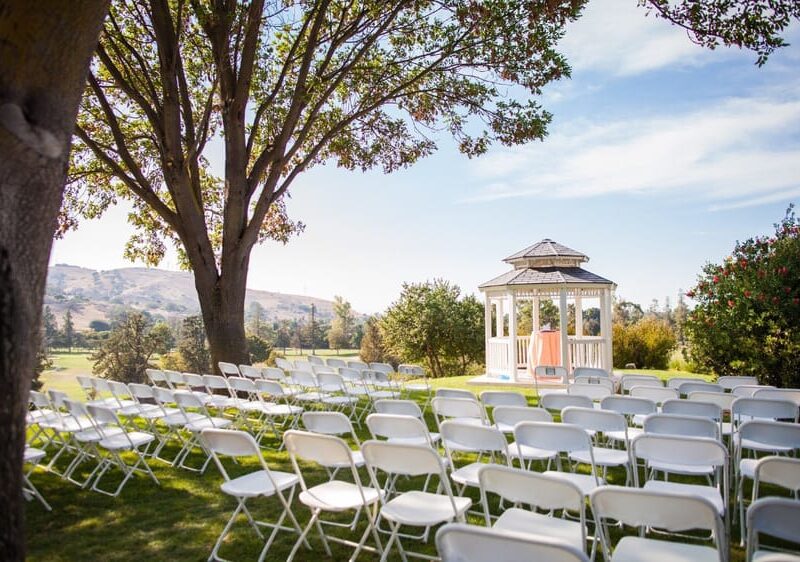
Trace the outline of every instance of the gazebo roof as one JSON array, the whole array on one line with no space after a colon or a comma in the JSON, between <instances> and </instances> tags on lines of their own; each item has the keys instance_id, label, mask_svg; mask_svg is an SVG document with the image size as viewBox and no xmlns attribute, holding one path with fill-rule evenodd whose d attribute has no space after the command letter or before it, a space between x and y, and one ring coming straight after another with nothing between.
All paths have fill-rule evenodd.
<instances>
[{"instance_id":1,"label":"gazebo roof","mask_svg":"<svg viewBox=\"0 0 800 562\"><path fill-rule=\"evenodd\" d=\"M588 261L588 256L550 239L543 240L508 257L504 261L513 265L515 269L480 285L480 290L506 286L555 285L614 285L613 282L580 267L581 263Z\"/></svg>"},{"instance_id":2,"label":"gazebo roof","mask_svg":"<svg viewBox=\"0 0 800 562\"><path fill-rule=\"evenodd\" d=\"M588 256L552 240L547 238L504 259L506 263L514 263L522 260L529 261L539 261L537 258L543 259L549 261L553 258L578 258L577 263L588 261Z\"/></svg>"}]
</instances>

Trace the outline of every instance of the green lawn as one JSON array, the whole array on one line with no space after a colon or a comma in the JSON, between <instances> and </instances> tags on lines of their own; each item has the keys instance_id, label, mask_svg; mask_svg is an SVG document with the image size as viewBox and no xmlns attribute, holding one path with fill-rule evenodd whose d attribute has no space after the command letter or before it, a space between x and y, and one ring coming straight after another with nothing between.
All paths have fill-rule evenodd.
<instances>
[{"instance_id":1,"label":"green lawn","mask_svg":"<svg viewBox=\"0 0 800 562\"><path fill-rule=\"evenodd\" d=\"M85 352L58 352L50 355L55 368L43 372L40 376L44 390L52 389L64 392L73 399L84 399L84 394L75 377L77 375L91 375L93 362L89 359L91 353Z\"/></svg>"}]
</instances>

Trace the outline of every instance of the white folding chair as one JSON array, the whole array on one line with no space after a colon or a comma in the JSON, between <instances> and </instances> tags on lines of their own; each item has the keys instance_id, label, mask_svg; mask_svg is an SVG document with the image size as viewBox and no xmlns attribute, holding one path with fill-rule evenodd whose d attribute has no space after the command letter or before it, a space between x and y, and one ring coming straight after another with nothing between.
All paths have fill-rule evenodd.
<instances>
[{"instance_id":1,"label":"white folding chair","mask_svg":"<svg viewBox=\"0 0 800 562\"><path fill-rule=\"evenodd\" d=\"M792 492L794 500L800 500L800 459L777 456L768 456L758 459L743 459L740 464L739 475L737 486L737 504L740 516L740 527L742 543L744 543L745 529L744 481L747 477L753 480L751 502L755 502L759 497L759 490L762 483L780 486Z\"/></svg>"},{"instance_id":2,"label":"white folding chair","mask_svg":"<svg viewBox=\"0 0 800 562\"><path fill-rule=\"evenodd\" d=\"M88 375L81 375L79 374L74 376L84 394L87 402L93 400L95 396L94 386L92 382L92 377Z\"/></svg>"},{"instance_id":3,"label":"white folding chair","mask_svg":"<svg viewBox=\"0 0 800 562\"><path fill-rule=\"evenodd\" d=\"M145 373L152 386L162 386L167 388L171 388L163 371L156 369L145 369Z\"/></svg>"},{"instance_id":4,"label":"white folding chair","mask_svg":"<svg viewBox=\"0 0 800 562\"><path fill-rule=\"evenodd\" d=\"M111 409L103 406L88 405L87 408L102 438L97 444L98 450L106 453L101 457L91 490L114 497L118 496L129 479L137 472L146 473L157 485L161 485L147 463L145 457L150 446L155 440L155 435L139 431L125 431L115 412ZM100 482L105 474L115 466L119 468L124 476L114 492L107 491L99 487ZM127 464L121 455L126 452L136 458L135 463L131 465Z\"/></svg>"},{"instance_id":5,"label":"white folding chair","mask_svg":"<svg viewBox=\"0 0 800 562\"><path fill-rule=\"evenodd\" d=\"M83 430L71 432L68 437L70 445L76 454L62 475L65 479L83 488L87 486L99 469L99 461L101 454L97 448L97 444L105 437L120 433L124 430L120 428L106 428L106 433L101 433L95 422L91 427ZM86 404L65 398L63 401L73 419L92 419ZM73 478L73 474L84 461L95 458L98 462L94 468L84 480L80 481Z\"/></svg>"},{"instance_id":6,"label":"white folding chair","mask_svg":"<svg viewBox=\"0 0 800 562\"><path fill-rule=\"evenodd\" d=\"M753 376L735 376L720 376L716 382L727 391L731 391L736 387L748 385L758 385L757 377Z\"/></svg>"},{"instance_id":7,"label":"white folding chair","mask_svg":"<svg viewBox=\"0 0 800 562\"><path fill-rule=\"evenodd\" d=\"M432 435L422 421L415 417L404 415L374 413L367 416L366 423L373 439L384 438L390 442L399 444L426 445L434 449L439 438L439 434Z\"/></svg>"},{"instance_id":8,"label":"white folding chair","mask_svg":"<svg viewBox=\"0 0 800 562\"><path fill-rule=\"evenodd\" d=\"M514 434L516 445L523 457L533 457L533 453L537 453L544 457L548 455L548 468L551 459L555 458L557 471L547 470L543 473L574 483L586 496L596 487L606 482L598 475L594 455L594 451L591 439L585 429L577 425L565 423L531 422L521 422L515 427ZM562 471L561 453L568 455L568 460L577 456L585 458L591 470L590 474L584 474ZM531 453L527 453L523 446L528 447ZM509 446L514 457L515 451Z\"/></svg>"},{"instance_id":9,"label":"white folding chair","mask_svg":"<svg viewBox=\"0 0 800 562\"><path fill-rule=\"evenodd\" d=\"M567 407L562 412L562 423L571 424L581 427L593 436L594 444L591 450L591 459L588 451L581 450L570 452L568 456L571 461L583 464L594 465L603 469L603 479L607 481L607 468L612 467L624 467L626 475L625 485L629 485L631 481L631 459L626 448L629 441L627 420L623 415L612 411L589 408ZM603 445L622 441L623 449L611 448ZM605 437L610 433L624 437L620 440L609 440Z\"/></svg>"},{"instance_id":10,"label":"white folding chair","mask_svg":"<svg viewBox=\"0 0 800 562\"><path fill-rule=\"evenodd\" d=\"M696 400L678 399L666 400L662 405L661 412L664 414L671 414L683 416L690 416L708 419L713 421L717 426L717 438L722 440L723 422L723 409L718 401L710 402Z\"/></svg>"},{"instance_id":11,"label":"white folding chair","mask_svg":"<svg viewBox=\"0 0 800 562\"><path fill-rule=\"evenodd\" d=\"M347 367L347 362L341 358L329 357L325 360L327 366L337 369Z\"/></svg>"},{"instance_id":12,"label":"white folding chair","mask_svg":"<svg viewBox=\"0 0 800 562\"><path fill-rule=\"evenodd\" d=\"M310 355L306 357L306 361L313 365L318 366L325 366L325 360L322 358L318 356L314 355Z\"/></svg>"},{"instance_id":13,"label":"white folding chair","mask_svg":"<svg viewBox=\"0 0 800 562\"><path fill-rule=\"evenodd\" d=\"M591 508L598 525L604 558L608 562L619 562L639 560L666 561L726 562L728 546L724 526L716 506L705 497L689 494L678 494L662 491L611 486L604 486L596 489L590 496ZM658 529L674 533L696 530L710 531L714 546L667 541L648 537L644 533L650 529ZM612 547L612 534L609 528L620 524L632 525L640 529L638 536L624 536Z\"/></svg>"},{"instance_id":14,"label":"white folding chair","mask_svg":"<svg viewBox=\"0 0 800 562\"><path fill-rule=\"evenodd\" d=\"M432 397L432 389L425 371L421 366L406 364L402 364L398 366L398 372L403 378L402 388L407 396L411 393L423 393L425 397L425 401L422 407L423 412L429 407Z\"/></svg>"},{"instance_id":15,"label":"white folding chair","mask_svg":"<svg viewBox=\"0 0 800 562\"><path fill-rule=\"evenodd\" d=\"M737 398L742 397L753 397L754 393L760 390L774 388L776 388L768 385L759 385L743 385L737 386L731 389L731 394Z\"/></svg>"},{"instance_id":16,"label":"white folding chair","mask_svg":"<svg viewBox=\"0 0 800 562\"><path fill-rule=\"evenodd\" d=\"M282 439L282 432L287 428L292 429L296 429L299 422L300 416L305 409L292 403L292 397L282 385L275 380L258 379L253 382L259 394L264 395L270 398L269 409L269 414L273 424L273 429L276 433L276 436L281 442L277 450L282 450L284 445ZM283 421L279 424L275 423L276 418Z\"/></svg>"},{"instance_id":17,"label":"white folding chair","mask_svg":"<svg viewBox=\"0 0 800 562\"><path fill-rule=\"evenodd\" d=\"M752 466L752 459L744 459L745 451L749 451L754 457L756 453L767 453L779 455L793 455L800 447L800 424L767 420L751 420L742 424L734 439L734 465L737 475L745 469L749 471Z\"/></svg>"},{"instance_id":18,"label":"white folding chair","mask_svg":"<svg viewBox=\"0 0 800 562\"><path fill-rule=\"evenodd\" d=\"M173 390L184 390L185 388L183 374L177 371L169 370L163 370L164 375L169 388Z\"/></svg>"},{"instance_id":19,"label":"white folding chair","mask_svg":"<svg viewBox=\"0 0 800 562\"><path fill-rule=\"evenodd\" d=\"M549 411L543 408L524 406L498 406L493 409L492 414L494 422L494 427L505 433L512 433L517 423L524 421L538 421L553 422L552 416Z\"/></svg>"},{"instance_id":20,"label":"white folding chair","mask_svg":"<svg viewBox=\"0 0 800 562\"><path fill-rule=\"evenodd\" d=\"M601 410L613 411L625 416L628 422L628 427L625 433L610 431L605 434L607 438L613 441L621 441L626 438L629 440L643 432L642 427L634 427L642 425L646 416L657 413L657 405L653 400L646 398L641 398L628 395L626 396L610 396L603 399L600 404ZM626 448L628 443L625 443Z\"/></svg>"},{"instance_id":21,"label":"white folding chair","mask_svg":"<svg viewBox=\"0 0 800 562\"><path fill-rule=\"evenodd\" d=\"M450 476L462 496L466 487L479 487L478 472L485 463L481 462L481 457L486 453L489 457L489 461L495 463L499 456L510 467L511 459L506 438L502 432L493 427L477 425L455 420L448 420L441 423L440 430L443 444L448 462L452 468ZM454 461L455 453L479 454L477 461L458 467Z\"/></svg>"},{"instance_id":22,"label":"white folding chair","mask_svg":"<svg viewBox=\"0 0 800 562\"><path fill-rule=\"evenodd\" d=\"M295 369L293 361L281 357L277 357L275 360L276 367L284 371L289 371Z\"/></svg>"},{"instance_id":23,"label":"white folding chair","mask_svg":"<svg viewBox=\"0 0 800 562\"><path fill-rule=\"evenodd\" d=\"M615 394L616 386L613 380L607 377L602 377L586 375L581 375L574 378L571 385L579 384L577 385L597 385L605 387L609 390L611 394Z\"/></svg>"},{"instance_id":24,"label":"white folding chair","mask_svg":"<svg viewBox=\"0 0 800 562\"><path fill-rule=\"evenodd\" d=\"M710 485L655 480L646 476L643 489L667 493L696 495L705 498L713 504L725 522L727 531L730 527L730 522L728 506L729 490L729 460L727 448L716 439L644 433L632 440L630 450L633 459L646 461L645 470L652 474L656 470L668 474L673 473L697 476L709 476L712 481ZM639 471L634 469L634 484L637 489L640 485Z\"/></svg>"},{"instance_id":25,"label":"white folding chair","mask_svg":"<svg viewBox=\"0 0 800 562\"><path fill-rule=\"evenodd\" d=\"M241 374L241 376L255 380L263 378L262 368L244 364L240 364L238 367Z\"/></svg>"},{"instance_id":26,"label":"white folding chair","mask_svg":"<svg viewBox=\"0 0 800 562\"><path fill-rule=\"evenodd\" d=\"M437 424L441 433L441 425L444 420L449 419L457 420L464 423L468 423L476 425L487 425L487 421L485 411L483 407L476 399L462 398L440 397L436 396L432 401L432 408Z\"/></svg>"},{"instance_id":27,"label":"white folding chair","mask_svg":"<svg viewBox=\"0 0 800 562\"><path fill-rule=\"evenodd\" d=\"M443 526L437 531L436 540L438 552L443 562L495 562L499 560L506 562L529 562L536 561L559 562L588 562L589 560L582 551L565 543L560 540L486 528L467 524L451 523Z\"/></svg>"},{"instance_id":28,"label":"white folding chair","mask_svg":"<svg viewBox=\"0 0 800 562\"><path fill-rule=\"evenodd\" d=\"M74 434L85 430L92 430L95 426L94 421L87 416L80 416L76 417L67 411L67 404L69 400L66 393L52 389L48 390L49 401L52 407L53 418L49 421L42 420L39 424L41 428L51 432L46 446L53 444L58 447L47 466L47 470L63 477L66 472L59 472L55 464L64 453L74 451L76 447L73 437Z\"/></svg>"},{"instance_id":29,"label":"white folding chair","mask_svg":"<svg viewBox=\"0 0 800 562\"><path fill-rule=\"evenodd\" d=\"M585 395L573 394L548 393L541 396L540 403L543 408L552 411L560 411L569 406L582 407L593 407L593 402L591 398Z\"/></svg>"},{"instance_id":30,"label":"white folding chair","mask_svg":"<svg viewBox=\"0 0 800 562\"><path fill-rule=\"evenodd\" d=\"M669 388L673 388L678 390L682 384L687 383L704 382L703 379L692 377L674 377L667 380L665 385Z\"/></svg>"},{"instance_id":31,"label":"white folding chair","mask_svg":"<svg viewBox=\"0 0 800 562\"><path fill-rule=\"evenodd\" d=\"M664 383L659 377L652 375L626 374L621 376L620 388L622 393L630 393L630 390L635 386L651 386L659 388L664 388Z\"/></svg>"},{"instance_id":32,"label":"white folding chair","mask_svg":"<svg viewBox=\"0 0 800 562\"><path fill-rule=\"evenodd\" d=\"M678 390L681 395L687 396L691 393L700 391L705 392L711 392L724 393L724 388L720 385L712 383L697 381L693 381L691 382L685 382L679 385Z\"/></svg>"},{"instance_id":33,"label":"white folding chair","mask_svg":"<svg viewBox=\"0 0 800 562\"><path fill-rule=\"evenodd\" d=\"M232 424L232 420L225 418L212 416L200 399L191 392L179 390L173 393L174 400L186 420L181 427L190 433L190 438L183 440L183 446L173 462L174 466L195 472L204 473L211 459L209 451L204 447L200 437L202 430L209 428L225 429ZM192 467L187 464L188 457L196 446L204 454L204 462L198 467Z\"/></svg>"},{"instance_id":34,"label":"white folding chair","mask_svg":"<svg viewBox=\"0 0 800 562\"><path fill-rule=\"evenodd\" d=\"M797 423L798 419L798 410L796 406L792 401L771 399L742 397L735 399L731 407L731 417L733 440L734 446L737 440L737 433L740 426L750 420L789 421Z\"/></svg>"},{"instance_id":35,"label":"white folding chair","mask_svg":"<svg viewBox=\"0 0 800 562\"><path fill-rule=\"evenodd\" d=\"M263 458L258 443L251 435L243 431L206 428L201 433L201 438L205 447L210 453L224 480L220 488L222 492L236 499L237 506L214 545L209 560L223 560L219 555L219 550L232 527L239 513L244 513L252 527L261 540L265 539L258 526L268 527L272 529L259 556L259 562L264 560L279 530L295 532L300 535L302 530L291 508L293 498L299 479L296 474L271 470ZM272 497L276 495L283 509L275 523L256 521L245 504L248 499ZM235 459L240 457L257 458L261 469L234 478L230 477L221 460L220 455L228 456ZM292 527L282 526L286 516L290 519Z\"/></svg>"},{"instance_id":36,"label":"white folding chair","mask_svg":"<svg viewBox=\"0 0 800 562\"><path fill-rule=\"evenodd\" d=\"M719 440L719 428L717 422L709 418L690 415L670 414L660 414L652 414L644 419L643 433L662 435L673 435L691 437L701 437Z\"/></svg>"},{"instance_id":37,"label":"white folding chair","mask_svg":"<svg viewBox=\"0 0 800 562\"><path fill-rule=\"evenodd\" d=\"M534 375L537 379L541 377L558 377L563 384L568 384L569 380L568 372L566 368L561 366L557 366L539 365L534 368Z\"/></svg>"},{"instance_id":38,"label":"white folding chair","mask_svg":"<svg viewBox=\"0 0 800 562\"><path fill-rule=\"evenodd\" d=\"M347 360L347 366L360 371L369 369L369 365L365 362L358 360Z\"/></svg>"},{"instance_id":39,"label":"white folding chair","mask_svg":"<svg viewBox=\"0 0 800 562\"><path fill-rule=\"evenodd\" d=\"M602 384L596 384L576 382L567 386L567 391L568 395L574 395L585 396L589 398L593 401L600 401L605 397L613 395L613 389L606 385Z\"/></svg>"},{"instance_id":40,"label":"white folding chair","mask_svg":"<svg viewBox=\"0 0 800 562\"><path fill-rule=\"evenodd\" d=\"M524 407L528 406L527 399L522 393L511 391L485 391L480 393L480 400L484 407L485 408L494 408L500 406L511 406Z\"/></svg>"},{"instance_id":41,"label":"white folding chair","mask_svg":"<svg viewBox=\"0 0 800 562\"><path fill-rule=\"evenodd\" d=\"M302 414L303 425L309 432L340 437L345 436L349 437L354 443L357 449L351 452L351 460L339 467L335 467L335 469L348 467L352 464L357 467L362 467L364 463L363 455L360 449L361 445L360 441L349 418L344 414L340 412L316 412L307 411ZM329 473L332 479L335 476L336 470Z\"/></svg>"},{"instance_id":42,"label":"white folding chair","mask_svg":"<svg viewBox=\"0 0 800 562\"><path fill-rule=\"evenodd\" d=\"M294 366L293 370L298 371L303 371L309 373L314 373L314 364L313 364L306 360L294 360Z\"/></svg>"},{"instance_id":43,"label":"white folding chair","mask_svg":"<svg viewBox=\"0 0 800 562\"><path fill-rule=\"evenodd\" d=\"M358 398L350 393L350 389L346 384L344 379L340 374L320 372L316 374L321 390L324 394L321 401L323 405L337 411L346 413L351 420L355 420L360 426L360 419L357 412Z\"/></svg>"},{"instance_id":44,"label":"white folding chair","mask_svg":"<svg viewBox=\"0 0 800 562\"><path fill-rule=\"evenodd\" d=\"M353 454L347 444L339 437L295 430L289 430L283 435L293 468L299 479L302 491L297 499L311 510L312 516L287 558L287 562L293 560L301 544L303 544L311 528L315 526L324 546L327 556L333 556L328 541L334 541L356 548L350 560L355 560L362 549L383 553L375 522L381 490L363 486L356 466L353 462ZM338 513L351 510L356 510L356 517L364 510L367 515L367 525L358 543L325 534L320 519L321 512L331 512ZM328 470L348 467L352 481L330 480L311 487L307 485L299 465L299 460L316 463ZM376 544L376 549L368 548L365 543L371 533Z\"/></svg>"},{"instance_id":45,"label":"white folding chair","mask_svg":"<svg viewBox=\"0 0 800 562\"><path fill-rule=\"evenodd\" d=\"M447 388L438 388L435 392L435 397L453 398L457 398L468 399L478 401L478 397L471 391L463 389Z\"/></svg>"},{"instance_id":46,"label":"white folding chair","mask_svg":"<svg viewBox=\"0 0 800 562\"><path fill-rule=\"evenodd\" d=\"M23 494L29 498L36 498L43 506L48 511L52 511L52 508L44 498L30 479L31 474L36 467L46 454L43 450L26 446L24 452L23 460L24 464L29 465L29 468L23 472Z\"/></svg>"},{"instance_id":47,"label":"white folding chair","mask_svg":"<svg viewBox=\"0 0 800 562\"><path fill-rule=\"evenodd\" d=\"M757 391L753 394L754 398L777 400L785 400L792 401L796 406L800 407L800 389L796 388L764 388Z\"/></svg>"},{"instance_id":48,"label":"white folding chair","mask_svg":"<svg viewBox=\"0 0 800 562\"><path fill-rule=\"evenodd\" d=\"M521 469L507 467L500 465L486 465L479 471L479 482L486 526L499 530L530 534L541 537L548 537L561 540L580 551L585 551L587 542L587 532L584 494L576 484L562 479ZM500 497L502 501L509 501L514 506L505 508L493 524L489 509L488 492ZM562 517L557 517L553 511L571 512L577 514L579 520L575 521ZM521 509L520 505L529 505L532 509ZM536 510L542 510L547 513L541 513Z\"/></svg>"},{"instance_id":49,"label":"white folding chair","mask_svg":"<svg viewBox=\"0 0 800 562\"><path fill-rule=\"evenodd\" d=\"M381 508L379 518L388 522L391 530L391 535L383 550L381 561L387 560L394 542L404 561L407 555L433 560L438 558L422 554L406 552L400 540L400 530L402 526L423 527L427 530L432 526L455 520L465 522L465 513L473 502L468 498L454 496L441 458L429 445L400 444L395 442L370 440L364 443L362 448L373 489L380 489L379 473L384 473L387 482L395 482L399 476L412 477L426 476L426 484L424 490L397 491L394 486L387 487L380 497ZM438 478L440 493L427 492L427 482L433 477ZM415 422L420 420L409 418Z\"/></svg>"},{"instance_id":50,"label":"white folding chair","mask_svg":"<svg viewBox=\"0 0 800 562\"><path fill-rule=\"evenodd\" d=\"M573 378L584 377L582 376L595 377L610 378L610 373L606 370L601 368L591 367L576 367L573 371Z\"/></svg>"},{"instance_id":51,"label":"white folding chair","mask_svg":"<svg viewBox=\"0 0 800 562\"><path fill-rule=\"evenodd\" d=\"M374 370L385 373L385 374L390 375L395 372L394 368L390 364L382 362L369 362L369 369Z\"/></svg>"},{"instance_id":52,"label":"white folding chair","mask_svg":"<svg viewBox=\"0 0 800 562\"><path fill-rule=\"evenodd\" d=\"M769 560L787 562L800 559L797 554L800 550L800 501L784 498L771 497L757 500L747 509L747 562L759 560ZM762 549L759 539L762 534L795 544L795 554L790 555L783 553L780 557L771 558L773 550Z\"/></svg>"},{"instance_id":53,"label":"white folding chair","mask_svg":"<svg viewBox=\"0 0 800 562\"><path fill-rule=\"evenodd\" d=\"M199 400L203 402L206 407L216 410L220 415L224 414L225 410L232 408L236 408L236 401L233 396L226 377L218 375L203 375L202 377L207 393L210 399L206 400L202 396L196 395Z\"/></svg>"},{"instance_id":54,"label":"white folding chair","mask_svg":"<svg viewBox=\"0 0 800 562\"><path fill-rule=\"evenodd\" d=\"M649 399L653 401L659 406L665 401L671 399L677 399L680 397L677 388L667 387L643 386L638 385L631 388L629 394L632 397Z\"/></svg>"},{"instance_id":55,"label":"white folding chair","mask_svg":"<svg viewBox=\"0 0 800 562\"><path fill-rule=\"evenodd\" d=\"M301 391L293 396L293 400L306 404L320 404L322 400L326 395L321 390L318 379L312 371L296 370L289 371L289 376L292 384Z\"/></svg>"},{"instance_id":56,"label":"white folding chair","mask_svg":"<svg viewBox=\"0 0 800 562\"><path fill-rule=\"evenodd\" d=\"M229 377L233 376L237 377L242 376L236 364L227 362L218 361L218 367L223 376Z\"/></svg>"}]
</instances>

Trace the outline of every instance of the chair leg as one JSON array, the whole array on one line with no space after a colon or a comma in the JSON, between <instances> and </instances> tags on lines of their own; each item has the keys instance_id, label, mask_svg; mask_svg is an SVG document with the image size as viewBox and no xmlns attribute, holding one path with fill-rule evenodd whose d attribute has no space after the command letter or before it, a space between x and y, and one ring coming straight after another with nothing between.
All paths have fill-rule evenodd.
<instances>
[{"instance_id":1,"label":"chair leg","mask_svg":"<svg viewBox=\"0 0 800 562\"><path fill-rule=\"evenodd\" d=\"M315 509L312 512L312 516L308 523L295 543L289 555L286 560L286 562L291 562L296 554L301 544L306 541L306 538L311 528L316 523L321 510ZM331 557L331 552L329 547L327 541L323 539L327 554ZM322 535L324 538L324 533L321 533L321 529L318 529Z\"/></svg>"}]
</instances>

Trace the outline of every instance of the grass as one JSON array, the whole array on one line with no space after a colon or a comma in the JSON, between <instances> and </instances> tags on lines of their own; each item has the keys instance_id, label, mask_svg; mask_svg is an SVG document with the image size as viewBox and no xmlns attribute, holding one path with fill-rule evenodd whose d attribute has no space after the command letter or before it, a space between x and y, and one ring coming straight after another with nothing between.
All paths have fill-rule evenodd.
<instances>
[{"instance_id":1,"label":"grass","mask_svg":"<svg viewBox=\"0 0 800 562\"><path fill-rule=\"evenodd\" d=\"M43 469L37 469L31 478L55 510L47 513L37 502L27 503L27 535L30 560L57 561L96 559L107 561L142 560L205 560L235 505L235 501L218 490L223 478L212 464L203 476L176 468L153 459L149 462L161 484L157 486L144 476L133 477L118 498L110 498L78 487ZM241 516L220 552L225 559L256 560L263 544ZM88 371L86 354L73 354L65 357L57 357L57 369L44 377L48 384L64 384L67 376ZM281 511L275 498L260 498L247 503L256 519L273 520ZM285 560L296 536L280 532L266 560ZM264 456L274 470L291 471L288 454L265 449ZM255 459L243 459L238 464L225 460L226 469L234 477L258 469ZM467 388L479 393L482 387L466 386L467 376L432 380L433 387ZM327 559L318 538L312 534L311 543L314 551L300 550L297 560ZM314 484L328 478L321 468L303 465L303 470L309 483ZM429 554L436 554L432 538L427 544L405 541L406 547ZM295 499L293 506L302 526L308 521L309 511ZM332 544L333 560L345 559L352 553L347 547ZM355 533L339 528L325 529L338 536L358 537L363 527L363 522ZM609 471L609 482L624 483L624 472L620 469ZM734 540L731 561L744 560L744 552ZM402 481L401 488L420 486L419 479ZM531 389L522 389L532 406L537 401ZM366 427L356 428L360 440L368 439ZM346 513L334 518L340 522L349 521L352 514ZM359 560L376 560L377 556L364 552ZM429 410L426 415L429 428L436 425ZM470 516L469 522L483 524L482 517ZM474 501L478 501L478 492L471 490L467 493ZM58 465L63 469L70 459L62 458ZM108 477L107 486L116 484L114 475ZM178 447L170 447L167 454L175 454ZM733 537L739 537L735 521ZM199 453L195 453L193 460L199 463ZM470 457L462 457L463 462L472 462ZM88 462L82 475L88 474ZM362 480L368 480L362 469ZM494 513L499 511L492 501ZM276 445L274 441L265 444Z\"/></svg>"},{"instance_id":2,"label":"grass","mask_svg":"<svg viewBox=\"0 0 800 562\"><path fill-rule=\"evenodd\" d=\"M93 363L90 359L91 352L57 352L50 355L55 368L43 372L40 376L44 390L52 389L64 392L72 399L84 399L84 394L75 377L77 375L91 375Z\"/></svg>"}]
</instances>

